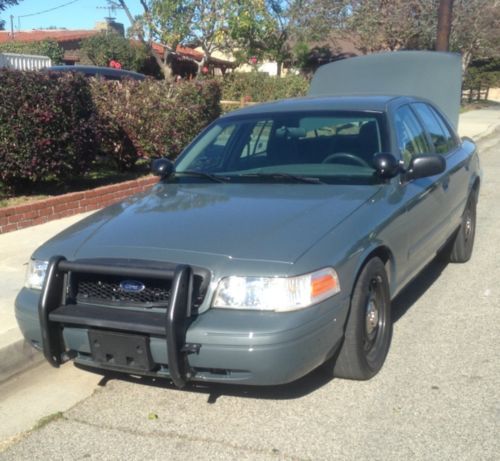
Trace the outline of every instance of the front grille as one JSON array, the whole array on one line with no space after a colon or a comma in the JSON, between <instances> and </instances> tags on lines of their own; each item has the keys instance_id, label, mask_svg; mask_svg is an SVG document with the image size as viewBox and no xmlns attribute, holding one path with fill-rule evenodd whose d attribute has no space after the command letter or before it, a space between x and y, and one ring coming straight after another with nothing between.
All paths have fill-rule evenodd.
<instances>
[{"instance_id":1,"label":"front grille","mask_svg":"<svg viewBox=\"0 0 500 461\"><path fill-rule=\"evenodd\" d=\"M137 282L142 283L145 288L139 292L126 292L119 286L125 279L122 277L104 275L78 274L74 283L76 295L76 299L78 303L97 303L125 305L129 304L134 305L140 305L144 307L151 307L159 305L168 305L170 294L170 280L147 279L137 280Z\"/></svg>"},{"instance_id":2,"label":"front grille","mask_svg":"<svg viewBox=\"0 0 500 461\"><path fill-rule=\"evenodd\" d=\"M151 261L112 259L88 259L72 262L62 261L63 271L65 265L70 267L66 270L65 283L65 304L77 304L98 305L118 307L159 308L165 308L170 304L172 283L178 266L170 263ZM206 269L192 266L191 309L194 314L203 302L210 282L210 273Z\"/></svg>"}]
</instances>

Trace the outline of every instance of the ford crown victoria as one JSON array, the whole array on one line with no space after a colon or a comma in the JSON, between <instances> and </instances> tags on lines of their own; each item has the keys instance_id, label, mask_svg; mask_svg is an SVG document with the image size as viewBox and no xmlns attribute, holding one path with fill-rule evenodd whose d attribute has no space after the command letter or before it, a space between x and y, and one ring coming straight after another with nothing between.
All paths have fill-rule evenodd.
<instances>
[{"instance_id":1,"label":"ford crown victoria","mask_svg":"<svg viewBox=\"0 0 500 461\"><path fill-rule=\"evenodd\" d=\"M38 248L30 261L26 284L16 299L16 315L24 336L56 367L69 360L94 369L170 378L179 388L192 381L271 385L292 382L321 365L335 376L360 380L369 379L381 369L388 353L392 335L391 300L439 253L455 263L470 259L475 235L476 208L481 178L477 151L472 139L460 139L456 132L460 86L460 57L449 54L405 52L363 57L334 63L321 68L313 79L309 96L253 106L225 115L211 124L191 143L174 163L166 159L154 160L152 169L161 179L148 193L137 195L87 217Z\"/></svg>"}]
</instances>

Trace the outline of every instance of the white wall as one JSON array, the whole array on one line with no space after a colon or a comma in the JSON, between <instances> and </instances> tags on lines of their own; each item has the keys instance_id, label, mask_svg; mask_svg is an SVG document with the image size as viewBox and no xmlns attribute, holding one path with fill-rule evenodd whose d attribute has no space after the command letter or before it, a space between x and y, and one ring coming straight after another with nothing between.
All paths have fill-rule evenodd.
<instances>
[{"instance_id":1,"label":"white wall","mask_svg":"<svg viewBox=\"0 0 500 461\"><path fill-rule=\"evenodd\" d=\"M4 67L19 70L39 70L46 67L50 67L52 64L51 59L46 56L31 55L11 53L0 53L0 68Z\"/></svg>"}]
</instances>

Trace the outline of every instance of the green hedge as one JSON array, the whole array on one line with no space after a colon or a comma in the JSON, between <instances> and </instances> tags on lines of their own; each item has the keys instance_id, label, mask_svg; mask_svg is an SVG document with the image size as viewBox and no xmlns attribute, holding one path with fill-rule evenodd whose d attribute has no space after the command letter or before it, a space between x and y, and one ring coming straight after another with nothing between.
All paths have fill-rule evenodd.
<instances>
[{"instance_id":1,"label":"green hedge","mask_svg":"<svg viewBox=\"0 0 500 461\"><path fill-rule=\"evenodd\" d=\"M143 81L128 81L121 83L93 80L91 84L93 99L100 120L98 133L102 152L114 160L119 169L128 169L140 158L152 158L167 156L174 159L202 128L220 115L220 86L215 81L201 81L174 83L149 80Z\"/></svg>"},{"instance_id":2,"label":"green hedge","mask_svg":"<svg viewBox=\"0 0 500 461\"><path fill-rule=\"evenodd\" d=\"M0 181L3 185L15 188L26 183L57 178L63 180L70 175L81 174L88 169L95 155L95 135L96 117L87 80L80 76L65 76L57 80L41 73L0 70Z\"/></svg>"},{"instance_id":3,"label":"green hedge","mask_svg":"<svg viewBox=\"0 0 500 461\"><path fill-rule=\"evenodd\" d=\"M29 184L51 180L63 182L90 170L98 158L101 163L103 158L120 170L131 169L139 158L152 158L166 155L174 159L192 138L205 126L220 114L220 85L214 81L183 82L176 84L152 80L115 82L85 78L79 75L66 75L59 78L51 77L43 73L0 70L0 186L14 191Z\"/></svg>"},{"instance_id":4,"label":"green hedge","mask_svg":"<svg viewBox=\"0 0 500 461\"><path fill-rule=\"evenodd\" d=\"M64 55L64 50L55 39L46 39L38 42L27 42L9 41L0 43L0 53L3 52L25 54L48 56L52 60L52 64L54 65L62 63Z\"/></svg>"},{"instance_id":5,"label":"green hedge","mask_svg":"<svg viewBox=\"0 0 500 461\"><path fill-rule=\"evenodd\" d=\"M83 174L105 159L111 166L119 170L131 169L139 160L167 156L174 159L202 128L220 115L221 84L225 99L262 101L304 95L308 86L307 80L299 76L288 76L281 79L258 73L228 75L224 80L199 80L176 83L155 80L114 82L97 79L86 79L78 75L67 75L57 78L43 73L0 70L0 185L11 190L33 183L54 180L62 182Z\"/></svg>"},{"instance_id":6,"label":"green hedge","mask_svg":"<svg viewBox=\"0 0 500 461\"><path fill-rule=\"evenodd\" d=\"M226 76L223 81L222 100L241 100L242 98L247 101L258 102L262 102L279 99L302 96L306 94L309 87L309 80L305 77L301 75L288 75L284 77L273 77L265 73L253 72L248 73L233 73Z\"/></svg>"}]
</instances>

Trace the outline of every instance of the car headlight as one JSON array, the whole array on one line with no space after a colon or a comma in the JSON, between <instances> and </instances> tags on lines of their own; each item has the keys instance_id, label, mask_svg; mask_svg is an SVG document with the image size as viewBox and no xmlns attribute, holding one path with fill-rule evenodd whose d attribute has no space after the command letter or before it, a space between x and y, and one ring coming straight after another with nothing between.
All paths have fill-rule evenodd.
<instances>
[{"instance_id":1,"label":"car headlight","mask_svg":"<svg viewBox=\"0 0 500 461\"><path fill-rule=\"evenodd\" d=\"M43 285L48 265L48 261L38 260L30 260L28 266L26 275L25 286L28 288L41 290Z\"/></svg>"},{"instance_id":2,"label":"car headlight","mask_svg":"<svg viewBox=\"0 0 500 461\"><path fill-rule=\"evenodd\" d=\"M220 281L215 294L212 306L218 308L249 309L282 312L297 310L310 306L326 299L341 291L337 274L333 268L326 268L311 273L293 277L247 277L233 276L224 278Z\"/></svg>"}]
</instances>

